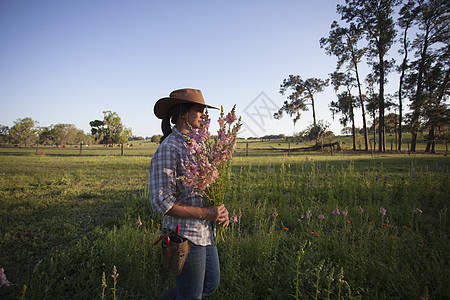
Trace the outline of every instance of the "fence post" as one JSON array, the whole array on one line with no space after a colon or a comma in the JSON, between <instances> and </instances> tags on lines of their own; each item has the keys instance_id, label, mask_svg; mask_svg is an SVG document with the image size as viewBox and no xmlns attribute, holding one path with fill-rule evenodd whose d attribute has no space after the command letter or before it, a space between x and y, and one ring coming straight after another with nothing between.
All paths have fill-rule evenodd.
<instances>
[{"instance_id":1,"label":"fence post","mask_svg":"<svg viewBox=\"0 0 450 300\"><path fill-rule=\"evenodd\" d=\"M248 156L249 143L247 141L246 146L246 156Z\"/></svg>"},{"instance_id":2,"label":"fence post","mask_svg":"<svg viewBox=\"0 0 450 300\"><path fill-rule=\"evenodd\" d=\"M38 153L38 149L39 143L36 143L36 156Z\"/></svg>"},{"instance_id":3,"label":"fence post","mask_svg":"<svg viewBox=\"0 0 450 300\"><path fill-rule=\"evenodd\" d=\"M290 143L288 143L288 156L290 156Z\"/></svg>"},{"instance_id":4,"label":"fence post","mask_svg":"<svg viewBox=\"0 0 450 300\"><path fill-rule=\"evenodd\" d=\"M124 151L123 146L123 141L121 144L121 155L122 157L124 152L123 149Z\"/></svg>"},{"instance_id":5,"label":"fence post","mask_svg":"<svg viewBox=\"0 0 450 300\"><path fill-rule=\"evenodd\" d=\"M80 140L80 149L79 156L83 155L82 154L82 143Z\"/></svg>"}]
</instances>

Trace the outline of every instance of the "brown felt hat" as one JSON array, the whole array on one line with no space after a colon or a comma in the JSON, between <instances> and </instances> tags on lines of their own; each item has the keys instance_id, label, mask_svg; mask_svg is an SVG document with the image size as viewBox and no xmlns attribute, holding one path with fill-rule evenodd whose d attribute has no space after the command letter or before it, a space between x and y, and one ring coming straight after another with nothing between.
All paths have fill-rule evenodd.
<instances>
[{"instance_id":1,"label":"brown felt hat","mask_svg":"<svg viewBox=\"0 0 450 300\"><path fill-rule=\"evenodd\" d=\"M167 114L168 109L172 106L176 104L183 103L192 103L202 105L209 108L217 109L219 108L206 104L203 98L202 94L200 90L187 88L183 89L176 90L170 93L169 97L161 98L155 103L154 110L155 115L160 119L163 119Z\"/></svg>"}]
</instances>

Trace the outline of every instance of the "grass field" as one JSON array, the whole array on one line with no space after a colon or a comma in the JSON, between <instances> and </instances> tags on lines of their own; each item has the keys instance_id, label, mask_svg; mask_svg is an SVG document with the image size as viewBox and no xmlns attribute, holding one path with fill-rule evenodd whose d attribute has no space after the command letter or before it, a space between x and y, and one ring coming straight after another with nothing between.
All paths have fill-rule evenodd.
<instances>
[{"instance_id":1,"label":"grass field","mask_svg":"<svg viewBox=\"0 0 450 300\"><path fill-rule=\"evenodd\" d=\"M438 145L438 154L370 154L358 152L291 152L289 157L284 149L305 146L281 141L250 141L248 155L245 142L240 142L233 162L231 181L225 204L236 219L218 246L221 263L221 285L210 299L416 299L429 295L430 299L445 299L449 297L449 226L447 214L449 203L449 176L450 158L445 155L445 145ZM147 174L151 156L157 145L149 143L135 143L120 156L120 148L83 147L81 157L79 147L0 148L0 262L11 285L0 287L0 299L102 299L154 299L175 282L161 267L160 248L151 246L161 230L161 218L152 213L148 203ZM112 272L115 267L120 277Z\"/></svg>"}]
</instances>

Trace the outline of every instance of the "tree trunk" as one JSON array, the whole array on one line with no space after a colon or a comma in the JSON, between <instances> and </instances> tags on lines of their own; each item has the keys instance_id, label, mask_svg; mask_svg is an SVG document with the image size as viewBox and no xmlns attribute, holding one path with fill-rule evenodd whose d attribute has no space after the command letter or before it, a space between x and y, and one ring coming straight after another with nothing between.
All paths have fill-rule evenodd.
<instances>
[{"instance_id":1,"label":"tree trunk","mask_svg":"<svg viewBox=\"0 0 450 300\"><path fill-rule=\"evenodd\" d=\"M384 61L384 57L380 49L379 51L379 62L380 64L379 69L380 73L379 94L379 121L378 119L379 127L379 152L384 152L385 150L384 135L384 88L385 78Z\"/></svg>"},{"instance_id":2,"label":"tree trunk","mask_svg":"<svg viewBox=\"0 0 450 300\"><path fill-rule=\"evenodd\" d=\"M420 123L419 124L420 111L422 107L423 103L422 91L423 87L422 82L423 84L423 77L425 66L425 60L426 60L428 44L429 29L427 26L425 34L423 48L421 54L421 59L419 63L419 67L417 81L417 87L415 96L413 99L413 105L412 103L413 111L411 123L412 128L411 129L412 138L411 143L411 151L416 151L417 136L418 130Z\"/></svg>"},{"instance_id":3,"label":"tree trunk","mask_svg":"<svg viewBox=\"0 0 450 300\"><path fill-rule=\"evenodd\" d=\"M311 95L311 101L313 113L313 122L315 128L317 126L316 119L315 107L314 98L312 94Z\"/></svg>"},{"instance_id":4,"label":"tree trunk","mask_svg":"<svg viewBox=\"0 0 450 300\"><path fill-rule=\"evenodd\" d=\"M374 131L373 134L373 138L374 142L373 149L372 151L374 152L376 148L376 117L374 113L373 120L374 118L373 131Z\"/></svg>"},{"instance_id":5,"label":"tree trunk","mask_svg":"<svg viewBox=\"0 0 450 300\"><path fill-rule=\"evenodd\" d=\"M432 125L430 129L429 129L427 145L425 151L426 152L436 153L435 152L435 127L433 126Z\"/></svg>"},{"instance_id":6,"label":"tree trunk","mask_svg":"<svg viewBox=\"0 0 450 300\"><path fill-rule=\"evenodd\" d=\"M351 113L352 129L352 133L353 147L353 151L356 151L356 133L354 117L353 111L353 107L351 107Z\"/></svg>"},{"instance_id":7,"label":"tree trunk","mask_svg":"<svg viewBox=\"0 0 450 300\"><path fill-rule=\"evenodd\" d=\"M364 134L365 146L365 150L368 151L368 131L367 127L366 122L365 110L364 103L359 76L358 68L356 63L353 65L355 66L355 70L358 88L359 94L359 99L361 107L362 112L363 126Z\"/></svg>"},{"instance_id":8,"label":"tree trunk","mask_svg":"<svg viewBox=\"0 0 450 300\"><path fill-rule=\"evenodd\" d=\"M407 40L407 32L409 28L409 26L408 25L405 29L403 37L403 49L405 54L403 60L401 67L401 72L399 84L399 109L398 130L398 147L397 149L400 153L402 150L402 125L403 117L402 113L403 107L402 103L403 99L402 100L403 92L403 83L404 79L405 71L407 67L408 49Z\"/></svg>"}]
</instances>

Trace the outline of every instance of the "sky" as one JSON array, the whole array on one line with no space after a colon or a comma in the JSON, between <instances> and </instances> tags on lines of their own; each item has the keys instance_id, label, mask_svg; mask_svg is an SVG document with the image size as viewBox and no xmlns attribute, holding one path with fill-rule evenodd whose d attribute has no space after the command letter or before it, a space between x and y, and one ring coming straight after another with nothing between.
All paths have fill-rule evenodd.
<instances>
[{"instance_id":1,"label":"sky","mask_svg":"<svg viewBox=\"0 0 450 300\"><path fill-rule=\"evenodd\" d=\"M146 137L161 133L159 120L153 115L153 106L158 99L168 96L171 91L182 88L200 88L207 104L222 106L227 113L236 104L237 115L242 115L243 127L239 136L244 137L283 133L289 136L304 129L312 123L312 110L304 112L295 127L291 118L286 115L279 121L272 117L287 98L278 92L280 85L289 74L326 79L336 68L336 59L327 55L319 43L320 37L328 37L331 23L341 18L336 12L336 4L344 2L331 0L231 1L152 1L135 0L131 1L101 0L94 1L24 0L1 0L0 5L0 124L11 127L16 120L28 117L39 122L38 126L48 126L61 123L72 124L88 133L90 129L89 122L96 119L103 120L103 111L114 111L120 116L124 125L132 129L133 135ZM337 117L333 118L328 106L336 97L332 87L328 87L324 92L316 95L316 115L318 120L325 120L337 135L342 128ZM219 115L218 111L209 111L214 124Z\"/></svg>"}]
</instances>

